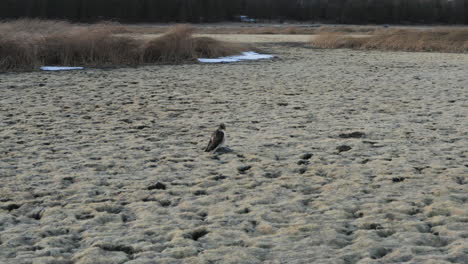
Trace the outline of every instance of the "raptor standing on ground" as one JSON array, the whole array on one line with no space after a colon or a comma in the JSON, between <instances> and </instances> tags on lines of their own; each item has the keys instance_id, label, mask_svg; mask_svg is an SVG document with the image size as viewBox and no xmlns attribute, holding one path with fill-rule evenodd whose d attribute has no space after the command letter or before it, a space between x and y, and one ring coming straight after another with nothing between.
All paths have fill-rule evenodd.
<instances>
[{"instance_id":1,"label":"raptor standing on ground","mask_svg":"<svg viewBox=\"0 0 468 264\"><path fill-rule=\"evenodd\" d=\"M205 152L210 152L214 153L220 147L225 143L226 139L227 136L225 131L226 129L225 124L221 123L223 124L220 124L218 129L213 133L210 139L208 146L206 147Z\"/></svg>"}]
</instances>

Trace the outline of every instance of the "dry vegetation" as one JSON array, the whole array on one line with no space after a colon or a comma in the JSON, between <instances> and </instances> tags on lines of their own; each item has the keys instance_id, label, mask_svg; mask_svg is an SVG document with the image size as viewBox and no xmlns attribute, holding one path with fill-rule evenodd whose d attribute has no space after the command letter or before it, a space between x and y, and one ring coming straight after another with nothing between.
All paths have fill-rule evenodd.
<instances>
[{"instance_id":1,"label":"dry vegetation","mask_svg":"<svg viewBox=\"0 0 468 264\"><path fill-rule=\"evenodd\" d=\"M366 50L371 49L399 51L434 52L443 52L468 53L468 29L454 28L456 29L411 30L407 29L394 29L375 31L373 35L358 38L338 33L325 33L320 35L312 40L312 44L316 47L325 48L344 48L361 49Z\"/></svg>"},{"instance_id":2,"label":"dry vegetation","mask_svg":"<svg viewBox=\"0 0 468 264\"><path fill-rule=\"evenodd\" d=\"M337 26L272 26L264 26L256 27L252 26L248 27L217 28L205 29L201 29L200 31L207 34L214 34L218 33L227 34L317 34L327 32L329 32L371 34L377 30L383 28L379 26L343 26L339 25Z\"/></svg>"},{"instance_id":3,"label":"dry vegetation","mask_svg":"<svg viewBox=\"0 0 468 264\"><path fill-rule=\"evenodd\" d=\"M185 61L193 61L200 57L216 57L236 54L254 48L241 44L224 42L205 37L193 37L193 33L218 34L320 34L311 41L314 46L324 48L344 48L413 51L455 52L464 53L468 52L468 28L447 27L434 29L409 29L397 28L387 29L377 26L330 26L314 27L293 25L289 26L281 25L277 26L251 25L242 26L236 25L219 26L203 25L195 27L184 25L169 26L123 25L117 23L73 24L63 21L28 19L22 19L0 23L0 71L32 70L44 65L83 66L135 65L146 63L179 63ZM138 39L130 34L162 33L166 33L154 39ZM357 39L353 34L365 35Z\"/></svg>"},{"instance_id":4,"label":"dry vegetation","mask_svg":"<svg viewBox=\"0 0 468 264\"><path fill-rule=\"evenodd\" d=\"M248 26L244 27L220 27L204 28L200 28L197 32L205 34L316 34L317 27L311 27L289 26Z\"/></svg>"},{"instance_id":5,"label":"dry vegetation","mask_svg":"<svg viewBox=\"0 0 468 264\"><path fill-rule=\"evenodd\" d=\"M241 44L224 42L205 37L192 37L192 35L195 30L193 27L185 25L180 25L169 29L167 33L158 38L149 41L145 43L142 49L144 53L142 57L144 62L156 62L160 61L165 62L176 62L189 61L201 57L207 57L209 58L225 56L236 54L248 50L247 46Z\"/></svg>"},{"instance_id":6,"label":"dry vegetation","mask_svg":"<svg viewBox=\"0 0 468 264\"><path fill-rule=\"evenodd\" d=\"M225 23L221 24L196 24L192 25L196 34L276 34L285 35L290 34L311 35L327 33L332 33L370 35L396 29L407 30L413 30L417 28L424 31L429 30L434 27L416 26L403 26L399 25L388 27L376 25L324 25L316 24L312 25L302 24L279 24L275 25L267 24L253 24L231 23ZM160 34L165 32L172 26L163 24L137 24L135 25L119 25L119 29L122 33L141 34ZM438 26L437 30L447 31L465 29L467 27L459 26Z\"/></svg>"},{"instance_id":7,"label":"dry vegetation","mask_svg":"<svg viewBox=\"0 0 468 264\"><path fill-rule=\"evenodd\" d=\"M204 24L200 25L194 25L195 32L199 34L282 34L280 35L289 34L317 34L327 32L349 33L370 34L383 28L380 26L342 26L344 25L327 26L313 25L315 26L299 25L282 25L270 26L263 24L247 24L239 26L238 23L231 24L227 23L222 25L215 24L211 25ZM145 34L159 34L167 31L170 26L154 25L121 25L121 29L122 33Z\"/></svg>"},{"instance_id":8,"label":"dry vegetation","mask_svg":"<svg viewBox=\"0 0 468 264\"><path fill-rule=\"evenodd\" d=\"M119 65L136 65L144 63L178 63L182 61L193 61L199 57L213 57L237 54L250 48L242 44L227 43L206 38L192 38L193 28L186 25L180 25L170 28L168 32L161 37L151 40L140 40L130 37L118 36L114 34L130 32L124 27L118 24L104 23L89 25L72 24L61 21L48 21L24 19L18 21L0 23L0 71L31 70L43 65L90 66Z\"/></svg>"}]
</instances>

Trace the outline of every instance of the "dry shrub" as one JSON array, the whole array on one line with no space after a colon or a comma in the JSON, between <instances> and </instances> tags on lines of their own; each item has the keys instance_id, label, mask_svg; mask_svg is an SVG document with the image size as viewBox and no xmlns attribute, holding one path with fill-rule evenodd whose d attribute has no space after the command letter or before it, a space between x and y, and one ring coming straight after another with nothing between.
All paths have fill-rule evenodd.
<instances>
[{"instance_id":1,"label":"dry shrub","mask_svg":"<svg viewBox=\"0 0 468 264\"><path fill-rule=\"evenodd\" d=\"M119 25L119 30L123 31L121 33L145 34L162 34L167 32L171 27L172 26L164 25L140 25L138 24L130 25L126 24L128 25ZM116 34L118 34L117 31Z\"/></svg>"},{"instance_id":2,"label":"dry shrub","mask_svg":"<svg viewBox=\"0 0 468 264\"><path fill-rule=\"evenodd\" d=\"M211 27L198 27L196 32L207 34L313 34L330 32L343 33L354 33L367 34L372 33L382 27L374 26L316 26L294 25L287 26L283 25L273 26L264 26L261 25L257 26L245 26L241 27L235 26Z\"/></svg>"},{"instance_id":3,"label":"dry shrub","mask_svg":"<svg viewBox=\"0 0 468 264\"><path fill-rule=\"evenodd\" d=\"M92 25L85 25L73 24L63 21L32 19L19 19L0 23L0 70L30 70L43 65L65 65L69 66L80 65L134 64L140 59L137 53L138 44L134 39L111 36L115 33L121 32L119 24L115 23L104 22Z\"/></svg>"},{"instance_id":4,"label":"dry shrub","mask_svg":"<svg viewBox=\"0 0 468 264\"><path fill-rule=\"evenodd\" d=\"M13 70L21 68L31 69L40 66L40 62L36 59L40 57L41 51L38 43L43 43L43 39L39 37L32 37L25 34L10 34L6 35L0 35L0 70Z\"/></svg>"},{"instance_id":5,"label":"dry shrub","mask_svg":"<svg viewBox=\"0 0 468 264\"><path fill-rule=\"evenodd\" d=\"M194 41L194 49L197 57L214 58L218 57L222 57L237 54L249 50L256 50L256 49L247 45L243 44L236 43L232 43L221 41L206 37L198 37L193 39Z\"/></svg>"},{"instance_id":6,"label":"dry shrub","mask_svg":"<svg viewBox=\"0 0 468 264\"><path fill-rule=\"evenodd\" d=\"M190 60L194 60L196 57L194 52L192 34L194 30L193 28L187 25L177 25L169 30L167 33L162 36L148 42L144 47L144 53L143 57L145 62L159 62L163 61L172 62L177 62Z\"/></svg>"},{"instance_id":7,"label":"dry shrub","mask_svg":"<svg viewBox=\"0 0 468 264\"><path fill-rule=\"evenodd\" d=\"M369 34L373 33L376 31L381 29L381 27L375 26L322 26L324 27L317 28L316 33L352 33Z\"/></svg>"},{"instance_id":8,"label":"dry shrub","mask_svg":"<svg viewBox=\"0 0 468 264\"><path fill-rule=\"evenodd\" d=\"M316 47L325 48L358 48L363 38L357 38L345 35L338 33L322 33L315 37L312 41L312 45Z\"/></svg>"},{"instance_id":9,"label":"dry shrub","mask_svg":"<svg viewBox=\"0 0 468 264\"><path fill-rule=\"evenodd\" d=\"M82 28L72 28L68 31L57 31L59 32L44 35L35 33L28 34L19 32L15 34L11 33L0 35L0 70L31 70L40 66L47 65L78 66L125 65L133 65L138 64L140 60L140 56L139 52L140 44L137 40L131 38L111 36L113 35L105 30L96 28L92 29Z\"/></svg>"},{"instance_id":10,"label":"dry shrub","mask_svg":"<svg viewBox=\"0 0 468 264\"><path fill-rule=\"evenodd\" d=\"M7 22L0 22L0 70L32 69L41 65L40 59L44 50L45 40L44 36L54 32L65 32L71 28L71 24L64 21L60 21L32 19L20 19Z\"/></svg>"},{"instance_id":11,"label":"dry shrub","mask_svg":"<svg viewBox=\"0 0 468 264\"><path fill-rule=\"evenodd\" d=\"M89 66L108 65L135 65L139 63L140 57L139 53L140 43L134 39L126 37L119 37L113 36L110 32L103 29L95 28L97 29L78 29L65 33L53 34L46 37L42 47L43 50L42 57L43 64L50 65L60 65L77 66L85 65Z\"/></svg>"},{"instance_id":12,"label":"dry shrub","mask_svg":"<svg viewBox=\"0 0 468 264\"><path fill-rule=\"evenodd\" d=\"M17 21L0 23L0 71L31 70L44 65L77 66L133 65L158 62L165 63L178 63L186 61L193 61L199 57L217 57L237 54L250 48L244 45L224 42L208 38L192 38L194 29L188 25L175 26L162 36L153 40L144 40L119 36L114 35L123 31L118 24L101 23L93 25L76 25L61 21L19 20ZM29 27L36 23L34 31ZM53 30L55 26L58 30Z\"/></svg>"},{"instance_id":13,"label":"dry shrub","mask_svg":"<svg viewBox=\"0 0 468 264\"><path fill-rule=\"evenodd\" d=\"M21 18L23 19L12 20L4 22L0 22L0 34L10 32L20 32L32 34L40 34L44 35L62 33L77 29L89 29L105 31L110 32L115 34L124 33L129 33L131 32L128 27L120 24L121 23L110 21L103 21L91 25L85 24L73 24L69 22L61 20L43 20L35 18Z\"/></svg>"},{"instance_id":14,"label":"dry shrub","mask_svg":"<svg viewBox=\"0 0 468 264\"><path fill-rule=\"evenodd\" d=\"M129 27L121 24L117 22L111 21L102 21L100 22L92 25L89 27L99 30L106 31L113 34L117 34L132 33L132 32Z\"/></svg>"},{"instance_id":15,"label":"dry shrub","mask_svg":"<svg viewBox=\"0 0 468 264\"><path fill-rule=\"evenodd\" d=\"M251 24L242 26L233 25L212 26L195 26L195 32L202 34L313 34L330 32L343 33L351 33L370 34L384 27L381 26L343 26L339 25L333 26L319 26L297 25L278 25L274 26L256 25ZM116 32L114 33L123 33L146 34L158 34L166 32L171 27L167 25L124 25L106 22L110 24Z\"/></svg>"},{"instance_id":16,"label":"dry shrub","mask_svg":"<svg viewBox=\"0 0 468 264\"><path fill-rule=\"evenodd\" d=\"M197 58L202 57L206 57L210 58L238 54L249 49L250 47L246 45L225 42L206 37L193 38L192 35L195 29L193 27L186 25L179 25L172 28L164 35L145 44L143 57L145 62L168 62L175 63L185 61L193 61Z\"/></svg>"},{"instance_id":17,"label":"dry shrub","mask_svg":"<svg viewBox=\"0 0 468 264\"><path fill-rule=\"evenodd\" d=\"M365 37L358 38L335 33L328 33L322 34L312 40L312 44L317 47L326 48L341 48L364 49L372 49L398 51L447 52L465 53L468 52L468 29L445 29L423 30L391 29L376 31L376 34Z\"/></svg>"},{"instance_id":18,"label":"dry shrub","mask_svg":"<svg viewBox=\"0 0 468 264\"><path fill-rule=\"evenodd\" d=\"M284 29L283 34L299 34L301 33L301 29L297 27L291 27L293 26L289 27L288 27Z\"/></svg>"},{"instance_id":19,"label":"dry shrub","mask_svg":"<svg viewBox=\"0 0 468 264\"><path fill-rule=\"evenodd\" d=\"M70 23L66 21L48 20L34 19L24 18L26 19L20 19L3 22L0 23L0 34L15 33L22 32L20 33L37 34L48 34L61 32L65 32L73 28L78 26Z\"/></svg>"},{"instance_id":20,"label":"dry shrub","mask_svg":"<svg viewBox=\"0 0 468 264\"><path fill-rule=\"evenodd\" d=\"M310 34L312 33L314 29L313 28L301 27L293 26L283 27L285 26L267 27L261 26L259 27L252 27L237 29L226 30L231 34Z\"/></svg>"},{"instance_id":21,"label":"dry shrub","mask_svg":"<svg viewBox=\"0 0 468 264\"><path fill-rule=\"evenodd\" d=\"M251 27L239 28L222 28L214 30L215 29L207 30L203 30L202 29L203 33L226 34L314 34L317 28L311 27L287 26L288 27L282 26L260 26L256 27L252 26Z\"/></svg>"},{"instance_id":22,"label":"dry shrub","mask_svg":"<svg viewBox=\"0 0 468 264\"><path fill-rule=\"evenodd\" d=\"M201 34L314 34L318 27L296 26L232 26L226 25L228 26L195 26L194 29L196 33ZM168 26L154 25L155 26L139 25L127 25L123 27L128 33L141 34L158 34L162 33L167 32Z\"/></svg>"}]
</instances>

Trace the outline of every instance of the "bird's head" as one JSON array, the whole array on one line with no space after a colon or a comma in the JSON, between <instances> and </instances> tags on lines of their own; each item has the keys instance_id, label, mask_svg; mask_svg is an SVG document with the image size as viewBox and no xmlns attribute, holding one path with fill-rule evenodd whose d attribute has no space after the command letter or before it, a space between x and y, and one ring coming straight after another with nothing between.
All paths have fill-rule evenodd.
<instances>
[{"instance_id":1,"label":"bird's head","mask_svg":"<svg viewBox=\"0 0 468 264\"><path fill-rule=\"evenodd\" d=\"M224 123L222 123L219 125L219 129L224 130L226 130L226 127Z\"/></svg>"}]
</instances>

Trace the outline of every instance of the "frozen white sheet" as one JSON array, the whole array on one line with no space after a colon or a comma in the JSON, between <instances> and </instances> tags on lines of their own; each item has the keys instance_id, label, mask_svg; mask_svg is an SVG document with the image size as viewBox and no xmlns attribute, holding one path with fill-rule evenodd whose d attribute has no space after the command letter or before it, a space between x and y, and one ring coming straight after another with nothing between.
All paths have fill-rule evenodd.
<instances>
[{"instance_id":1,"label":"frozen white sheet","mask_svg":"<svg viewBox=\"0 0 468 264\"><path fill-rule=\"evenodd\" d=\"M51 66L44 66L40 68L40 69L44 71L56 71L73 70L81 70L85 68L83 67L67 67Z\"/></svg>"},{"instance_id":2,"label":"frozen white sheet","mask_svg":"<svg viewBox=\"0 0 468 264\"><path fill-rule=\"evenodd\" d=\"M204 63L227 63L240 61L245 60L253 60L266 59L270 59L274 57L273 55L267 54L261 54L254 52L249 51L251 52L244 52L240 55L234 56L215 58L199 58L198 61Z\"/></svg>"}]
</instances>

